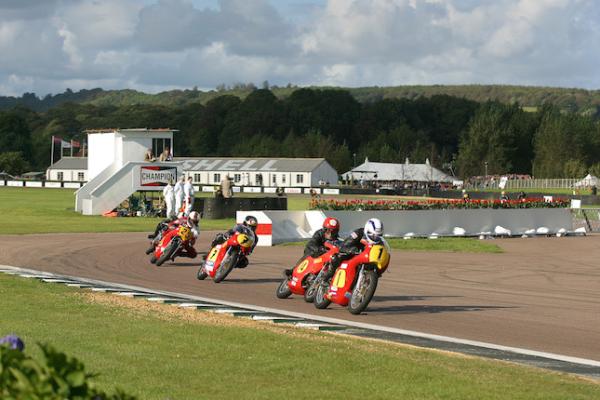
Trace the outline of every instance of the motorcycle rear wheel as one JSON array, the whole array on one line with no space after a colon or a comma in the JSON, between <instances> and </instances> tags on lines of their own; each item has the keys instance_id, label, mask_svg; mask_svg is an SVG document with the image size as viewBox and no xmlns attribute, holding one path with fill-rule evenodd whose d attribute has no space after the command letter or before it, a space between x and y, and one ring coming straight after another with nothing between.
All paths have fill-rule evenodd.
<instances>
[{"instance_id":1,"label":"motorcycle rear wheel","mask_svg":"<svg viewBox=\"0 0 600 400\"><path fill-rule=\"evenodd\" d=\"M328 282L316 282L317 287L314 299L314 304L317 309L325 309L331 304L331 300L327 299L325 296L328 290L329 286Z\"/></svg>"},{"instance_id":2,"label":"motorcycle rear wheel","mask_svg":"<svg viewBox=\"0 0 600 400\"><path fill-rule=\"evenodd\" d=\"M235 266L238 260L238 249L232 249L229 254L224 257L226 257L221 263L214 277L214 282L219 283L225 279Z\"/></svg>"},{"instance_id":3,"label":"motorcycle rear wheel","mask_svg":"<svg viewBox=\"0 0 600 400\"><path fill-rule=\"evenodd\" d=\"M362 313L366 309L374 294L378 283L378 276L375 270L365 270L363 278L360 287L356 286L353 290L348 307L349 312L354 315Z\"/></svg>"},{"instance_id":4,"label":"motorcycle rear wheel","mask_svg":"<svg viewBox=\"0 0 600 400\"><path fill-rule=\"evenodd\" d=\"M277 298L282 299L288 298L292 293L288 285L289 280L287 279L289 278L284 278L281 282L277 288L276 293Z\"/></svg>"}]
</instances>

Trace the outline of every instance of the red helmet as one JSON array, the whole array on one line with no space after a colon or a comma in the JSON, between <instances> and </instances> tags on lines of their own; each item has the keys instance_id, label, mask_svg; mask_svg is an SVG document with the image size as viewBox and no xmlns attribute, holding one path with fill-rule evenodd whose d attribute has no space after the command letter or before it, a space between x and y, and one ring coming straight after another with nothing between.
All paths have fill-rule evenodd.
<instances>
[{"instance_id":1,"label":"red helmet","mask_svg":"<svg viewBox=\"0 0 600 400\"><path fill-rule=\"evenodd\" d=\"M340 228L340 222L336 218L328 217L324 220L323 224L323 228L324 228L333 232L338 232Z\"/></svg>"}]
</instances>

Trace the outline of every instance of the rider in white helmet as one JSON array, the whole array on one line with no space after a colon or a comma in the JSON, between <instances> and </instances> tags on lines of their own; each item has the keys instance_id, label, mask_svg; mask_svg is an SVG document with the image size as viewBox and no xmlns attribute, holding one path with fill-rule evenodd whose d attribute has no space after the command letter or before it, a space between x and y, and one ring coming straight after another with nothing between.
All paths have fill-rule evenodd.
<instances>
[{"instance_id":1,"label":"rider in white helmet","mask_svg":"<svg viewBox=\"0 0 600 400\"><path fill-rule=\"evenodd\" d=\"M367 244L374 244L382 242L383 240L384 229L383 224L378 218L371 218L366 223L364 228L355 229L344 242L340 249L340 252L332 257L331 266L326 276L328 278L333 277L335 271L344 260L351 258L355 255L361 253Z\"/></svg>"},{"instance_id":2,"label":"rider in white helmet","mask_svg":"<svg viewBox=\"0 0 600 400\"><path fill-rule=\"evenodd\" d=\"M200 214L196 211L191 211L187 219L183 224L187 225L190 229L192 233L192 238L188 243L184 244L183 248L177 256L185 257L194 258L198 255L194 247L195 242L199 235L199 226Z\"/></svg>"}]
</instances>

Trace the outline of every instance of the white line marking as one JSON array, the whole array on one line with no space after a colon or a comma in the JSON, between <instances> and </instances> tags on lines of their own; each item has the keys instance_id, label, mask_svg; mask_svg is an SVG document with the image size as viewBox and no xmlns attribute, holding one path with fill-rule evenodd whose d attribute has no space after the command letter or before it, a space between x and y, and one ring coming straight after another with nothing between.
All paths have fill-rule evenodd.
<instances>
[{"instance_id":1,"label":"white line marking","mask_svg":"<svg viewBox=\"0 0 600 400\"><path fill-rule=\"evenodd\" d=\"M386 332L439 341L473 346L478 347L550 359L589 366L600 367L600 361L520 348L446 336L438 335L371 324L321 316L312 314L307 314L272 308L214 299L191 295L159 290L153 290L157 295L177 297L183 297L201 302L211 302L233 307L251 309L268 313L283 314L292 317L306 319L334 324L344 325L348 327L353 327ZM149 289L131 285L111 283L91 279L72 276L63 276L70 279L102 285L110 285L119 286L123 289L138 291L149 290ZM11 267L24 272L33 273L39 273L39 271L31 270L23 268ZM0 265L0 268L10 268L10 266Z\"/></svg>"}]
</instances>

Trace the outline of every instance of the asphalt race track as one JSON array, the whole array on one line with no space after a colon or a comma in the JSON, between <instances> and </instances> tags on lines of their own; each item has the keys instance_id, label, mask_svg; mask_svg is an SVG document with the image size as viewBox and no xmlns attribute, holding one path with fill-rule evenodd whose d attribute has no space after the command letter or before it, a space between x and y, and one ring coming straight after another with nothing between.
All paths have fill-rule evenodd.
<instances>
[{"instance_id":1,"label":"asphalt race track","mask_svg":"<svg viewBox=\"0 0 600 400\"><path fill-rule=\"evenodd\" d=\"M380 281L374 300L363 315L355 316L335 304L326 310L317 310L297 296L282 301L275 297L275 290L282 277L282 269L293 265L302 253L302 247L287 247L257 248L251 259L251 265L243 270L234 270L224 283L216 284L210 280L198 281L195 277L198 261L182 258L159 267L150 264L144 251L148 243L143 233L106 233L102 234L57 234L14 236L3 236L0 246L0 264L181 293L391 327L600 361L600 240L600 236L552 238L504 239L494 241L506 251L502 254L430 253L393 251L390 268ZM196 248L206 250L213 233L203 232Z\"/></svg>"}]
</instances>

